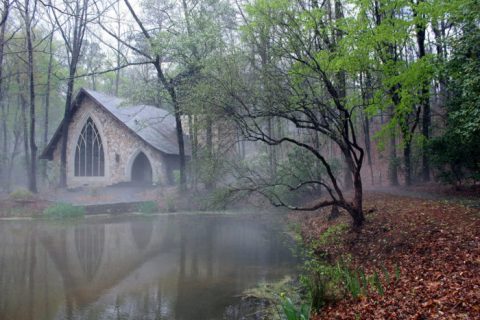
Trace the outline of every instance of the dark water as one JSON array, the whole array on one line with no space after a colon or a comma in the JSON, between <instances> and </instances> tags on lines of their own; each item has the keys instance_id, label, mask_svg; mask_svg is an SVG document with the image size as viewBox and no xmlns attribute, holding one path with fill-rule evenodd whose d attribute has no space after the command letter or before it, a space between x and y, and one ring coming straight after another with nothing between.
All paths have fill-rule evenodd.
<instances>
[{"instance_id":1,"label":"dark water","mask_svg":"<svg viewBox=\"0 0 480 320\"><path fill-rule=\"evenodd\" d=\"M286 245L282 234L265 219L241 216L201 215L174 215L176 216L130 217L121 221L102 221L95 219L66 224L47 222L0 222L0 319L177 319L241 319L237 306L240 299L238 295L260 282L277 280L292 272L296 262Z\"/></svg>"}]
</instances>

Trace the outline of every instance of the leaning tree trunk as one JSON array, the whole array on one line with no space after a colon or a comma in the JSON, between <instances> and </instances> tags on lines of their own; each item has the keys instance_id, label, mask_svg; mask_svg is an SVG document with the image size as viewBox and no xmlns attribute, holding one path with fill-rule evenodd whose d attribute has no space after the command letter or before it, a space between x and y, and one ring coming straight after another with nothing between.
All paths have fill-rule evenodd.
<instances>
[{"instance_id":1,"label":"leaning tree trunk","mask_svg":"<svg viewBox=\"0 0 480 320\"><path fill-rule=\"evenodd\" d=\"M363 224L365 219L363 212L363 190L362 183L360 175L360 169L355 173L353 181L354 191L354 196L352 209L350 215L352 216L354 229L360 228Z\"/></svg>"},{"instance_id":2,"label":"leaning tree trunk","mask_svg":"<svg viewBox=\"0 0 480 320\"><path fill-rule=\"evenodd\" d=\"M187 187L186 184L186 166L185 145L184 140L183 129L181 119L181 112L179 104L177 99L175 89L170 87L169 92L173 102L176 127L176 132L179 149L180 171L180 190L185 191Z\"/></svg>"},{"instance_id":3,"label":"leaning tree trunk","mask_svg":"<svg viewBox=\"0 0 480 320\"><path fill-rule=\"evenodd\" d=\"M172 79L168 80L163 71L161 63L162 63L160 54L156 54L151 61L157 72L157 78L158 78L169 95L173 106L176 125L176 133L179 150L180 174L180 190L185 191L187 187L186 178L186 163L185 146L182 123L181 120L182 112L177 97L177 93L175 88L175 84ZM146 29L128 0L124 0L127 7L137 24L140 28L146 40L154 47L153 39L148 30Z\"/></svg>"}]
</instances>

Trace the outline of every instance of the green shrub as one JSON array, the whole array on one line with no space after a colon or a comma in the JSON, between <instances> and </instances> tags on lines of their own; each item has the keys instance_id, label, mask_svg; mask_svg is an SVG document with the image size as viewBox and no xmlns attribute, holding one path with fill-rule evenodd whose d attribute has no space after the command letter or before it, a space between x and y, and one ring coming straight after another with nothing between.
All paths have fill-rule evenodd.
<instances>
[{"instance_id":1,"label":"green shrub","mask_svg":"<svg viewBox=\"0 0 480 320\"><path fill-rule=\"evenodd\" d=\"M209 194L202 197L201 201L201 207L207 210L225 210L228 203L235 202L239 198L245 196L239 193L236 193L231 190L227 188L218 188Z\"/></svg>"},{"instance_id":2,"label":"green shrub","mask_svg":"<svg viewBox=\"0 0 480 320\"><path fill-rule=\"evenodd\" d=\"M156 202L154 201L147 201L140 203L137 209L138 209L138 211L145 214L149 214L153 213L158 212L158 206Z\"/></svg>"},{"instance_id":3,"label":"green shrub","mask_svg":"<svg viewBox=\"0 0 480 320\"><path fill-rule=\"evenodd\" d=\"M175 200L173 196L167 195L165 198L165 203L167 212L174 212L176 211L176 207Z\"/></svg>"},{"instance_id":4,"label":"green shrub","mask_svg":"<svg viewBox=\"0 0 480 320\"><path fill-rule=\"evenodd\" d=\"M333 225L327 229L320 235L319 240L318 240L320 245L327 245L332 244L339 240L342 234L343 234L347 231L349 227L346 223L341 223Z\"/></svg>"},{"instance_id":5,"label":"green shrub","mask_svg":"<svg viewBox=\"0 0 480 320\"><path fill-rule=\"evenodd\" d=\"M173 170L173 180L175 185L178 186L180 185L180 170Z\"/></svg>"},{"instance_id":6,"label":"green shrub","mask_svg":"<svg viewBox=\"0 0 480 320\"><path fill-rule=\"evenodd\" d=\"M269 190L272 194L277 195L289 203L295 204L302 202L304 196L312 195L317 196L321 194L321 186L315 183L305 184L302 187L296 188L306 181L322 181L326 174L326 170L320 160L315 157L312 153L300 147L295 147L287 155L286 159L282 161L278 164L277 171L275 175L274 187ZM334 174L338 174L341 169L340 161L333 159L330 164Z\"/></svg>"},{"instance_id":7,"label":"green shrub","mask_svg":"<svg viewBox=\"0 0 480 320\"><path fill-rule=\"evenodd\" d=\"M58 203L45 209L42 213L47 217L53 219L76 218L84 217L85 213L85 208L66 203Z\"/></svg>"},{"instance_id":8,"label":"green shrub","mask_svg":"<svg viewBox=\"0 0 480 320\"><path fill-rule=\"evenodd\" d=\"M10 193L9 197L11 200L18 201L22 202L31 201L35 199L35 195L31 192L29 190L22 188L18 188L20 189L17 189L11 193Z\"/></svg>"},{"instance_id":9,"label":"green shrub","mask_svg":"<svg viewBox=\"0 0 480 320\"><path fill-rule=\"evenodd\" d=\"M290 298L286 297L283 295L281 295L281 305L283 313L285 316L287 320L309 320L310 318L310 306L307 304L302 304L298 309L295 305Z\"/></svg>"},{"instance_id":10,"label":"green shrub","mask_svg":"<svg viewBox=\"0 0 480 320\"><path fill-rule=\"evenodd\" d=\"M458 135L448 130L443 136L435 138L430 141L430 158L436 173L436 177L443 182L455 185L460 185L466 182L471 182L480 181L480 137L476 137L469 140L464 140Z\"/></svg>"}]
</instances>

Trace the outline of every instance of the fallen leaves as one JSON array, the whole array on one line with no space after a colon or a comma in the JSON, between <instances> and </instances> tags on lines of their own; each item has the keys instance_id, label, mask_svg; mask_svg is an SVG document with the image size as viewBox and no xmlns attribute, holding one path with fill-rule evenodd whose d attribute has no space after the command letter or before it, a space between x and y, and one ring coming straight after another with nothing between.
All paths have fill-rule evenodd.
<instances>
[{"instance_id":1,"label":"fallen leaves","mask_svg":"<svg viewBox=\"0 0 480 320\"><path fill-rule=\"evenodd\" d=\"M391 271L398 265L401 275L399 281L386 284L384 296L373 294L358 300L346 299L325 307L320 315L314 317L315 320L324 319L480 319L480 210L450 203L394 196L377 193L370 193L365 196L365 208L375 208L367 217L367 221L361 233L350 232L346 234L333 245L318 248L319 253L325 254L333 260L341 255L348 254L352 256L354 264L370 272L384 268ZM313 214L295 214L292 218L301 223L303 236L306 241L312 241L319 238L322 232L329 226L323 215Z\"/></svg>"}]
</instances>

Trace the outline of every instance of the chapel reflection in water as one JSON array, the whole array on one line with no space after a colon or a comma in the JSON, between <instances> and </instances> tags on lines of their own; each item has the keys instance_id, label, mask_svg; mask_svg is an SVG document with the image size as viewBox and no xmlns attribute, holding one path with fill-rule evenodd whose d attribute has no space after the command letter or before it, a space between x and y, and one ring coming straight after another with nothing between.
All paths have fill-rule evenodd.
<instances>
[{"instance_id":1,"label":"chapel reflection in water","mask_svg":"<svg viewBox=\"0 0 480 320\"><path fill-rule=\"evenodd\" d=\"M54 224L45 222L0 224L0 319L13 319L20 320L43 319L221 319L225 308L236 301L235 296L259 282L281 277L292 268L294 261L288 250L266 224L235 217L180 215L161 217L133 217L116 221L91 220L72 224Z\"/></svg>"},{"instance_id":2,"label":"chapel reflection in water","mask_svg":"<svg viewBox=\"0 0 480 320\"><path fill-rule=\"evenodd\" d=\"M75 245L78 258L86 279L88 282L92 281L100 266L104 250L105 238L105 225L83 225L81 226L75 227L74 235L75 239Z\"/></svg>"}]
</instances>

